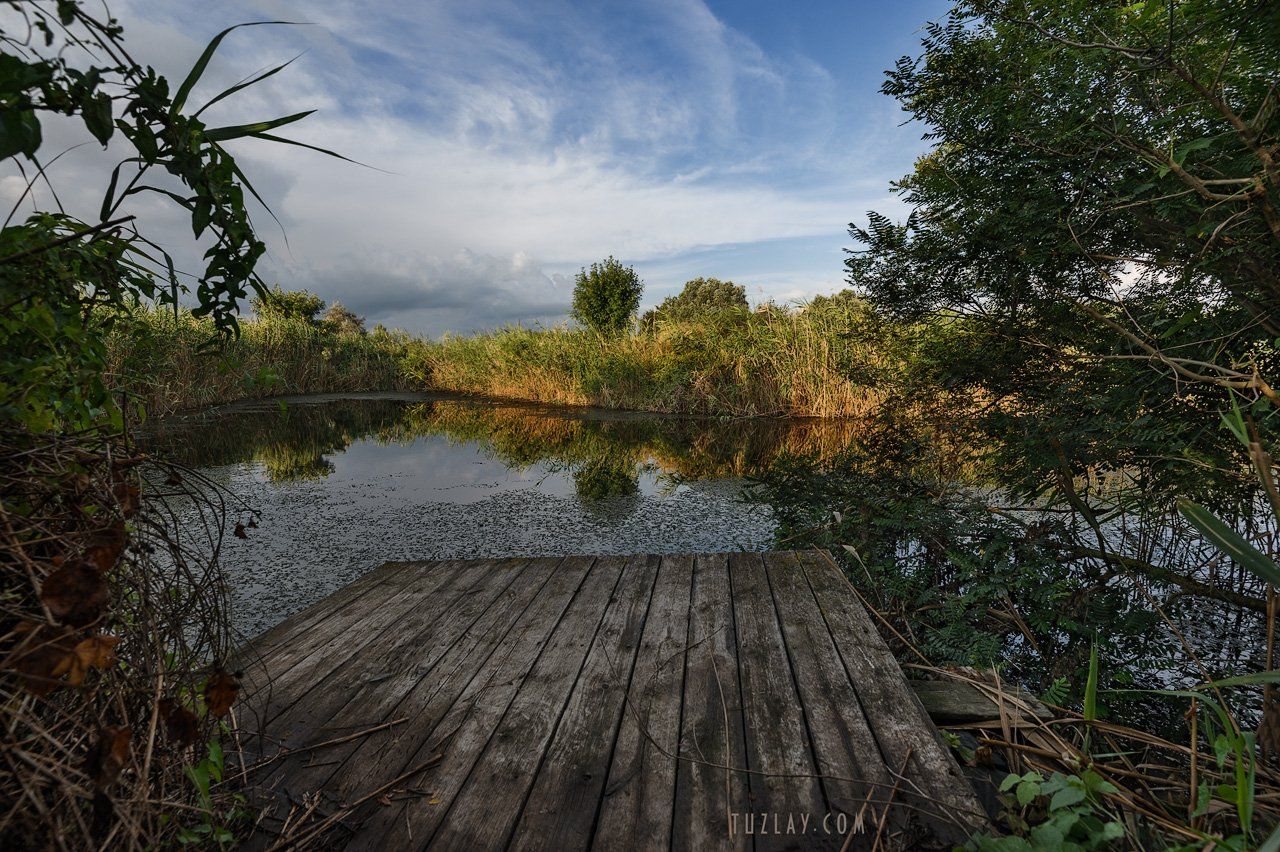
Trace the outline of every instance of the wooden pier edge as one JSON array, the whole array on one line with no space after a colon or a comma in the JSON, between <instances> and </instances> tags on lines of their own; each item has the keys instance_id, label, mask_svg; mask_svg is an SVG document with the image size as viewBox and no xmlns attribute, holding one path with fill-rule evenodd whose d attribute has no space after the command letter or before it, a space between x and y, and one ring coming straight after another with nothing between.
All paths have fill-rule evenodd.
<instances>
[{"instance_id":1,"label":"wooden pier edge","mask_svg":"<svg viewBox=\"0 0 1280 852\"><path fill-rule=\"evenodd\" d=\"M249 845L363 849L770 849L951 848L987 825L983 809L851 586L825 551L556 557L388 563L261 635L238 652L246 696L238 715L238 775L263 815Z\"/></svg>"}]
</instances>

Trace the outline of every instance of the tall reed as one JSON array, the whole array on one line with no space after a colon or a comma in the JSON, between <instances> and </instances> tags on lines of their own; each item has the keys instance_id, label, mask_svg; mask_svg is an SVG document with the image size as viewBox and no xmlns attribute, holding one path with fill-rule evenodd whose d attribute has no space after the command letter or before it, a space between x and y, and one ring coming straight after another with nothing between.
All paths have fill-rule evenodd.
<instances>
[{"instance_id":1,"label":"tall reed","mask_svg":"<svg viewBox=\"0 0 1280 852\"><path fill-rule=\"evenodd\" d=\"M240 321L241 335L225 343L215 338L213 325L184 311L140 309L111 330L107 381L143 404L149 414L155 416L248 398L257 398L281 394L405 389L410 385L401 365L409 342L407 335L378 331L368 334L342 333L325 325L298 318L274 316Z\"/></svg>"},{"instance_id":2,"label":"tall reed","mask_svg":"<svg viewBox=\"0 0 1280 852\"><path fill-rule=\"evenodd\" d=\"M723 311L695 319L660 321L636 333L609 336L570 328L535 329L513 326L491 333L424 342L409 348L404 367L418 386L438 390L542 402L679 413L737 416L778 415L833 417L864 416L876 410L885 398L886 379L897 363L882 323L861 302L829 302L795 311L770 306L755 312Z\"/></svg>"}]
</instances>

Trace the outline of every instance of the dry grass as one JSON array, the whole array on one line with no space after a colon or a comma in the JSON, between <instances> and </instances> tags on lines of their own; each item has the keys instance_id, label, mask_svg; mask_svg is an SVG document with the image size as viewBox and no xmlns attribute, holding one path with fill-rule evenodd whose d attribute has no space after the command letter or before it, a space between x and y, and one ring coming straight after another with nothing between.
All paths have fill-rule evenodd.
<instances>
[{"instance_id":1,"label":"dry grass","mask_svg":"<svg viewBox=\"0 0 1280 852\"><path fill-rule=\"evenodd\" d=\"M277 317L242 320L239 338L219 344L210 323L198 320L185 311L175 316L168 311L141 310L115 327L108 340L109 362L107 380L115 387L130 393L152 417L244 399L288 394L407 389L408 380L401 367L409 341L407 336L381 332L369 334L340 333L308 321Z\"/></svg>"},{"instance_id":2,"label":"dry grass","mask_svg":"<svg viewBox=\"0 0 1280 852\"><path fill-rule=\"evenodd\" d=\"M140 456L120 439L97 436L35 436L8 431L0 449L0 523L0 726L0 848L149 849L173 845L186 830L207 842L227 829L228 812L218 794L197 789L187 771L211 771L206 759L238 688L234 677L218 667L231 647L216 557L226 510L222 492L197 476ZM190 502L200 518L177 533L165 498Z\"/></svg>"},{"instance_id":3,"label":"dry grass","mask_svg":"<svg viewBox=\"0 0 1280 852\"><path fill-rule=\"evenodd\" d=\"M662 412L730 416L777 415L824 417L862 417L875 412L884 400L885 373L895 367L881 325L863 304L850 301L797 311L773 308L753 313L731 312L692 321L665 321L638 333L614 336L564 328L531 330L519 326L465 338L452 337L409 348L405 369L420 387L489 397Z\"/></svg>"}]
</instances>

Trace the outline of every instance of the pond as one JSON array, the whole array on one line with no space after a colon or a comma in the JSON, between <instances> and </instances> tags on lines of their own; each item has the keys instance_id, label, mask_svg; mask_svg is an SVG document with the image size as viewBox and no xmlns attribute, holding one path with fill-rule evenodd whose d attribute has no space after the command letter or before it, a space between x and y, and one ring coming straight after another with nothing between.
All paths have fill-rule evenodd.
<instances>
[{"instance_id":1,"label":"pond","mask_svg":"<svg viewBox=\"0 0 1280 852\"><path fill-rule=\"evenodd\" d=\"M789 451L821 456L837 452L847 443L851 424L830 421L758 419L729 421L549 407L420 394L370 394L299 397L230 405L154 425L148 439L171 458L201 473L243 502L232 514L247 525L246 538L224 537L220 558L228 580L233 627L251 637L387 561L541 555L702 552L767 549L774 545L775 521L769 506L743 501L747 478Z\"/></svg>"}]
</instances>

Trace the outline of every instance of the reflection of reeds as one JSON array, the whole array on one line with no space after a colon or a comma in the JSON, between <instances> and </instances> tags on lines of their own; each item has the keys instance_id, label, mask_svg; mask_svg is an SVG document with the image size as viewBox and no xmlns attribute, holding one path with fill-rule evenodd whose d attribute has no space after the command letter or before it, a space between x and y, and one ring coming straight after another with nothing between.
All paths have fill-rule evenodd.
<instances>
[{"instance_id":1,"label":"reflection of reeds","mask_svg":"<svg viewBox=\"0 0 1280 852\"><path fill-rule=\"evenodd\" d=\"M177 420L162 423L153 431L151 440L162 445L168 455L194 467L260 461L271 480L322 478L333 469L327 457L362 438L402 444L424 436L441 435L455 442L476 442L490 455L517 469L543 462L576 470L630 470L651 463L659 472L683 478L746 477L763 472L783 458L802 457L819 466L855 456L875 464L929 463L939 467L939 477L971 479L978 468L974 453L956 445L952 454L940 452L945 443L929 437L930 452L904 459L900 448L906 433L923 425L878 420L770 418L721 419L647 416L604 416L579 410L468 400L438 400L410 405L388 400L349 400L227 413L193 421Z\"/></svg>"}]
</instances>

